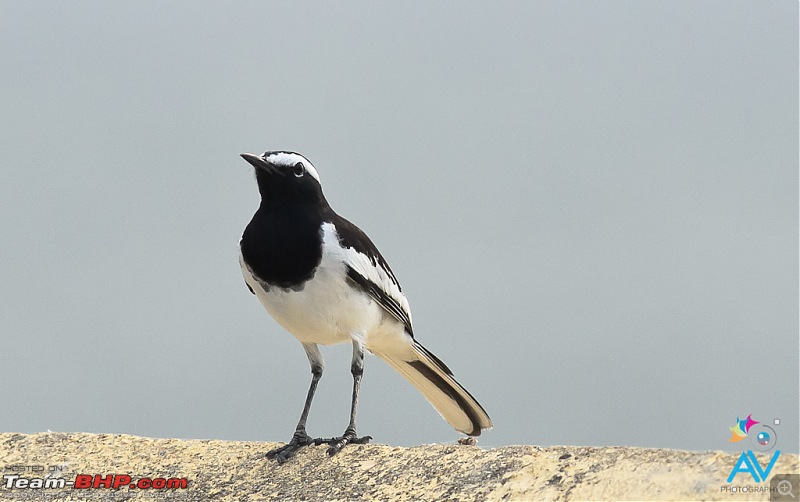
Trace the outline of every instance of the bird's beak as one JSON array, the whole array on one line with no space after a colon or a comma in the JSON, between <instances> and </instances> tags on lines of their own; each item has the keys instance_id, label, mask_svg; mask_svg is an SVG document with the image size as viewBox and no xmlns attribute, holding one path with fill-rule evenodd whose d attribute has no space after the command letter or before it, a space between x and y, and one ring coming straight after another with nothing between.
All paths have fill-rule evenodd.
<instances>
[{"instance_id":1,"label":"bird's beak","mask_svg":"<svg viewBox=\"0 0 800 502\"><path fill-rule=\"evenodd\" d=\"M267 162L259 156L253 154L247 153L242 153L240 156L257 169L263 169L269 172L274 172L274 168Z\"/></svg>"}]
</instances>

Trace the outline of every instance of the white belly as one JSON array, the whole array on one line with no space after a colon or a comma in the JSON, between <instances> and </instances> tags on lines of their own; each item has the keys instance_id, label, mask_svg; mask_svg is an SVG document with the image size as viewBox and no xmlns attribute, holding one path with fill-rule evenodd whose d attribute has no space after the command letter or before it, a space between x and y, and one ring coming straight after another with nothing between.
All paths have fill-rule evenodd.
<instances>
[{"instance_id":1,"label":"white belly","mask_svg":"<svg viewBox=\"0 0 800 502\"><path fill-rule=\"evenodd\" d=\"M347 285L344 265L340 262L335 262L323 254L322 260L313 278L306 282L301 290L297 291L275 287L270 287L267 292L250 272L240 254L240 265L245 280L270 315L283 327L291 333L303 343L315 343L325 345L348 342L354 339L364 342L369 333L375 331L380 325L384 316L381 308L366 294Z\"/></svg>"}]
</instances>

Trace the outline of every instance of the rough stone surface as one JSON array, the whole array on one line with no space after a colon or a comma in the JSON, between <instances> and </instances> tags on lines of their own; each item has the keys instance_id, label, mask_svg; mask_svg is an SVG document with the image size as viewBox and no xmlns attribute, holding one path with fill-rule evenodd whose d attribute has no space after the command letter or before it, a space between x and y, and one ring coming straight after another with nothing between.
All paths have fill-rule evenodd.
<instances>
[{"instance_id":1,"label":"rough stone surface","mask_svg":"<svg viewBox=\"0 0 800 502\"><path fill-rule=\"evenodd\" d=\"M36 434L0 433L0 468L3 476L18 475L22 478L44 477L52 469L67 481L74 481L78 474L100 475L119 474L130 475L133 483L142 478L188 478L188 488L165 490L130 488L127 484L119 489L8 489L4 478L0 487L0 500L254 500L578 500L769 500L766 493L733 494L721 490L739 454L622 447L512 446L490 449L464 445L428 445L409 448L374 444L349 446L336 456L328 458L323 447L307 447L286 464L278 465L264 456L276 443L159 439L122 435L49 432ZM799 473L798 456L782 453L772 473ZM733 485L756 485L741 474Z\"/></svg>"}]
</instances>

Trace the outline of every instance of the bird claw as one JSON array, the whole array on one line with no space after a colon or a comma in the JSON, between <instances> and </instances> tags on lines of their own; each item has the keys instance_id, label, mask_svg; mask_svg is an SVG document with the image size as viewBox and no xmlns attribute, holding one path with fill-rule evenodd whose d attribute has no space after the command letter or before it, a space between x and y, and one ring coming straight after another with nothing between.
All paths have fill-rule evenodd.
<instances>
[{"instance_id":1,"label":"bird claw","mask_svg":"<svg viewBox=\"0 0 800 502\"><path fill-rule=\"evenodd\" d=\"M275 459L278 464L283 464L293 457L302 447L315 443L316 440L312 439L306 433L295 433L290 442L283 446L274 449L268 452L265 456L269 459Z\"/></svg>"},{"instance_id":2,"label":"bird claw","mask_svg":"<svg viewBox=\"0 0 800 502\"><path fill-rule=\"evenodd\" d=\"M328 444L327 455L333 456L343 449L348 444L366 444L373 438L370 436L357 437L355 432L347 430L343 436L330 438L331 439L319 438L313 439L314 445Z\"/></svg>"}]
</instances>

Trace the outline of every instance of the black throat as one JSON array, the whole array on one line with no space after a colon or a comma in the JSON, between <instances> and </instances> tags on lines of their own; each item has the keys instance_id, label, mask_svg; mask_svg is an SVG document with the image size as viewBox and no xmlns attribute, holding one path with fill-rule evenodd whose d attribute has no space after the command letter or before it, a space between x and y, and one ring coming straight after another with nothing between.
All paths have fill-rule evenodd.
<instances>
[{"instance_id":1,"label":"black throat","mask_svg":"<svg viewBox=\"0 0 800 502\"><path fill-rule=\"evenodd\" d=\"M243 259L257 279L269 286L294 289L301 289L305 282L312 278L322 256L322 231L323 215L327 205L311 204L298 201L283 201L279 204L263 202L244 231L240 244Z\"/></svg>"}]
</instances>

